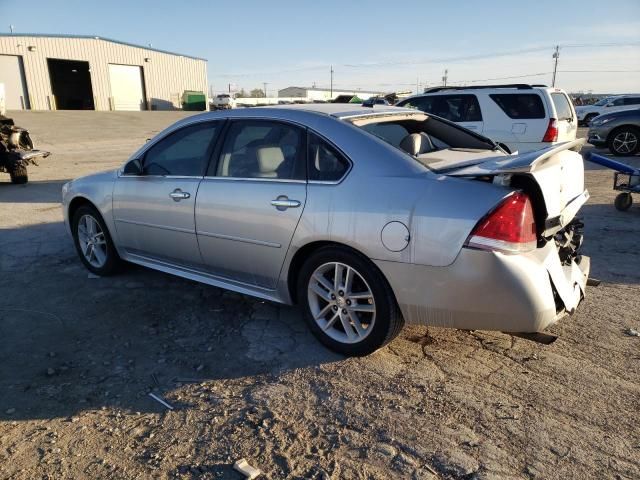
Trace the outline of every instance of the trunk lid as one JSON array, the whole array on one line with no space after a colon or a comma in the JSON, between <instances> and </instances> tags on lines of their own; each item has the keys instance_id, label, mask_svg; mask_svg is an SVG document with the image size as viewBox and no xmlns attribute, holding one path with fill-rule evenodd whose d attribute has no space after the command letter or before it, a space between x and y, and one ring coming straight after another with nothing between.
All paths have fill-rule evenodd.
<instances>
[{"instance_id":1,"label":"trunk lid","mask_svg":"<svg viewBox=\"0 0 640 480\"><path fill-rule=\"evenodd\" d=\"M545 223L542 229L542 236L549 237L569 224L589 197L584 185L584 163L579 151L584 143L584 139L578 139L541 150L522 154L478 159L474 162L468 160L456 165L449 164L443 168L434 170L435 172L449 176L470 178L491 177L494 183L505 186L518 185L514 178L525 176L533 179L539 188L544 206ZM536 192L526 192L535 197Z\"/></svg>"}]
</instances>

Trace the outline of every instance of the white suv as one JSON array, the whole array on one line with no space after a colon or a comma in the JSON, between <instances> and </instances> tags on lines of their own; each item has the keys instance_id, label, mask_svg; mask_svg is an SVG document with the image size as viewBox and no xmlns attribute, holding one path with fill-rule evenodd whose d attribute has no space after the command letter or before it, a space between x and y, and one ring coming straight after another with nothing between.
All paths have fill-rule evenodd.
<instances>
[{"instance_id":1,"label":"white suv","mask_svg":"<svg viewBox=\"0 0 640 480\"><path fill-rule=\"evenodd\" d=\"M613 112L625 110L630 110L640 108L640 94L631 94L627 95L623 95L607 97L592 105L578 106L575 108L579 123L587 125L596 116Z\"/></svg>"},{"instance_id":2,"label":"white suv","mask_svg":"<svg viewBox=\"0 0 640 480\"><path fill-rule=\"evenodd\" d=\"M412 107L449 120L506 146L513 152L523 153L544 148L554 144L574 140L577 132L576 114L570 99L563 90L544 86L520 84L510 85L480 86L470 87L439 87L426 90L423 94L416 95L400 101L397 106Z\"/></svg>"}]
</instances>

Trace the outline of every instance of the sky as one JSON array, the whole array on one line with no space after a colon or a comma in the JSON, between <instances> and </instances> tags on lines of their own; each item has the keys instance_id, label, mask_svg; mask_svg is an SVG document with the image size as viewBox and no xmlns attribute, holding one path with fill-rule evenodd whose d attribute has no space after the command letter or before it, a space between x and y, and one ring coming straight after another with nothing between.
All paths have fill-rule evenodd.
<instances>
[{"instance_id":1,"label":"sky","mask_svg":"<svg viewBox=\"0 0 640 480\"><path fill-rule=\"evenodd\" d=\"M551 85L554 47L560 45L556 86L575 92L613 93L640 92L640 0L578 0L521 2L505 1L454 1L404 0L400 2L343 0L222 1L116 0L0 0L0 31L8 33L12 24L16 33L51 33L95 35L208 59L208 80L213 92L226 91L229 85L249 91L267 84L267 93L274 97L277 90L289 86L329 86L332 65L334 89L356 89L380 91L411 91L441 84L446 69L448 84L542 83Z\"/></svg>"}]
</instances>

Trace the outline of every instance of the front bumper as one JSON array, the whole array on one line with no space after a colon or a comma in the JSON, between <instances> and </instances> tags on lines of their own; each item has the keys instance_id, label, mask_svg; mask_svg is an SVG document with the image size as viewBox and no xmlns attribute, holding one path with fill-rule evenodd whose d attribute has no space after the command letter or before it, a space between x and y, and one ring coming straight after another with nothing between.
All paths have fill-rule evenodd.
<instances>
[{"instance_id":1,"label":"front bumper","mask_svg":"<svg viewBox=\"0 0 640 480\"><path fill-rule=\"evenodd\" d=\"M528 254L513 255L463 248L454 263L447 267L437 267L382 261L375 261L390 283L405 319L409 323L472 330L477 329L510 332L540 332L568 313L573 313L583 297L589 272L589 257L582 256L579 266L575 261L571 266L562 266L554 243L550 241L546 246Z\"/></svg>"},{"instance_id":2,"label":"front bumper","mask_svg":"<svg viewBox=\"0 0 640 480\"><path fill-rule=\"evenodd\" d=\"M610 131L608 128L596 127L591 127L589 128L587 136L588 138L587 142L595 146L606 146L607 142L607 137Z\"/></svg>"}]
</instances>

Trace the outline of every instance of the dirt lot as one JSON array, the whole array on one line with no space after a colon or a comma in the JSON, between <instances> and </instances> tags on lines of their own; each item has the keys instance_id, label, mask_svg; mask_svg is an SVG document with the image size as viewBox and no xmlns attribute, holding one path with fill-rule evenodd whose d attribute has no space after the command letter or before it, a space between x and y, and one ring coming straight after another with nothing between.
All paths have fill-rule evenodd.
<instances>
[{"instance_id":1,"label":"dirt lot","mask_svg":"<svg viewBox=\"0 0 640 480\"><path fill-rule=\"evenodd\" d=\"M585 251L592 256L592 275L603 280L599 288L591 288L578 313L550 329L560 338L549 347L493 332L468 332L409 326L390 346L366 358L345 359L323 349L308 332L297 311L133 266L111 278L90 278L78 260L62 224L59 189L67 179L118 166L140 143L185 113L28 112L13 115L19 124L29 128L37 146L53 151L53 156L30 170L31 182L25 186L10 185L6 174L0 178L0 478L118 478L242 479L232 468L233 460L244 457L268 478L359 479L640 478L640 338L623 333L628 326L640 330L640 206L622 214L612 207L611 172L590 166L586 179L592 198L585 208L586 230ZM148 396L152 391L176 407L170 412Z\"/></svg>"}]
</instances>

